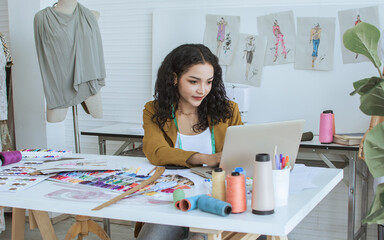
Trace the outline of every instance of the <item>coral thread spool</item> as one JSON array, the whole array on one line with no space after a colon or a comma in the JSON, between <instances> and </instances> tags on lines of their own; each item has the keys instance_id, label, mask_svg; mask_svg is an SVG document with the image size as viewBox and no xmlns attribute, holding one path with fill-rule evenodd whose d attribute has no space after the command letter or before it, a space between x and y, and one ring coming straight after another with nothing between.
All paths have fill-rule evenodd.
<instances>
[{"instance_id":1,"label":"coral thread spool","mask_svg":"<svg viewBox=\"0 0 384 240\"><path fill-rule=\"evenodd\" d=\"M199 199L201 195L197 195L195 196L194 196L180 200L178 205L180 209L180 210L184 211L188 211L193 210L197 208L197 204Z\"/></svg>"},{"instance_id":2,"label":"coral thread spool","mask_svg":"<svg viewBox=\"0 0 384 240\"><path fill-rule=\"evenodd\" d=\"M173 196L174 206L178 209L180 209L179 203L180 205L180 200L184 199L185 198L185 194L183 190L181 189L177 189L173 192Z\"/></svg>"},{"instance_id":3,"label":"coral thread spool","mask_svg":"<svg viewBox=\"0 0 384 240\"><path fill-rule=\"evenodd\" d=\"M212 173L212 197L213 197L222 201L225 201L226 196L225 179L225 171L221 168L215 168Z\"/></svg>"},{"instance_id":4,"label":"coral thread spool","mask_svg":"<svg viewBox=\"0 0 384 240\"><path fill-rule=\"evenodd\" d=\"M233 172L230 174L228 174L226 178L227 184L226 201L232 205L232 213L240 213L246 211L246 196L244 175L237 172Z\"/></svg>"}]
</instances>

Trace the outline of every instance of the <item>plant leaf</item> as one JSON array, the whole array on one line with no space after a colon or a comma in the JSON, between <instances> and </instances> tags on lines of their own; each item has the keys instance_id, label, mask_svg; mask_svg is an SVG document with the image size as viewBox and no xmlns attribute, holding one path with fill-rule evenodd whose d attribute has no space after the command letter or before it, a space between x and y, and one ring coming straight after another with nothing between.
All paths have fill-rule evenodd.
<instances>
[{"instance_id":1,"label":"plant leaf","mask_svg":"<svg viewBox=\"0 0 384 240\"><path fill-rule=\"evenodd\" d=\"M367 89L363 88L362 87L363 91L368 91L362 95L361 94L360 101L360 110L364 113L371 116L375 115L378 116L384 116L384 80L381 80L369 90L367 85Z\"/></svg>"},{"instance_id":2,"label":"plant leaf","mask_svg":"<svg viewBox=\"0 0 384 240\"><path fill-rule=\"evenodd\" d=\"M366 93L374 87L375 87L376 84L382 82L380 81L384 81L383 79L376 77L370 77L372 78L367 78L357 81L353 83L353 88L354 86L355 91L351 92L350 95L353 95L357 93L360 95L362 95Z\"/></svg>"},{"instance_id":3,"label":"plant leaf","mask_svg":"<svg viewBox=\"0 0 384 240\"><path fill-rule=\"evenodd\" d=\"M375 197L370 209L369 208L368 214L364 220L361 222L364 224L383 224L384 222L384 183L377 185Z\"/></svg>"},{"instance_id":4,"label":"plant leaf","mask_svg":"<svg viewBox=\"0 0 384 240\"><path fill-rule=\"evenodd\" d=\"M367 133L366 138L364 142L364 154L367 166L373 177L377 178L378 177L384 176L384 121L378 124Z\"/></svg>"},{"instance_id":5,"label":"plant leaf","mask_svg":"<svg viewBox=\"0 0 384 240\"><path fill-rule=\"evenodd\" d=\"M380 38L380 31L373 25L363 22L362 22L344 32L343 37L343 42L345 47L351 51L357 53L361 54L367 57L375 66L377 68L381 67L381 62L378 56L377 47L378 49L378 42Z\"/></svg>"}]
</instances>

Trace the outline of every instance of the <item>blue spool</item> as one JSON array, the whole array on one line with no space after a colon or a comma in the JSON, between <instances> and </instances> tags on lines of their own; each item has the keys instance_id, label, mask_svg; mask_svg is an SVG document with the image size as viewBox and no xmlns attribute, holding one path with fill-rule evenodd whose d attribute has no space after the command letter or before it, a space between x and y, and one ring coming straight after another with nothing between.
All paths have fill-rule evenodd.
<instances>
[{"instance_id":1,"label":"blue spool","mask_svg":"<svg viewBox=\"0 0 384 240\"><path fill-rule=\"evenodd\" d=\"M197 203L198 204L198 208L203 211L215 214L222 216L227 216L231 213L232 209L232 205L228 203L214 198L207 195L200 195L200 197Z\"/></svg>"}]
</instances>

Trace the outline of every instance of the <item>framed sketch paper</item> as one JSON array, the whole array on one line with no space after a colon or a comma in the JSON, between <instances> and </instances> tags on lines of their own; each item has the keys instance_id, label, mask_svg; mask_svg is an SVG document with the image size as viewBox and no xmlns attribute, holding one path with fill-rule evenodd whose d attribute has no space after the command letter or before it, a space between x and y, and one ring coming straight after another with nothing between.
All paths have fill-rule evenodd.
<instances>
[{"instance_id":1,"label":"framed sketch paper","mask_svg":"<svg viewBox=\"0 0 384 240\"><path fill-rule=\"evenodd\" d=\"M239 41L233 56L232 64L227 67L226 78L226 82L237 83L249 85L257 87L261 86L262 69L264 65L264 59L267 42L266 37L262 37L254 35L244 34L240 34Z\"/></svg>"},{"instance_id":2,"label":"framed sketch paper","mask_svg":"<svg viewBox=\"0 0 384 240\"><path fill-rule=\"evenodd\" d=\"M240 17L236 16L210 15L206 15L206 26L204 36L204 43L219 59L219 63L222 65L230 65L232 60L233 53L238 40L240 24Z\"/></svg>"},{"instance_id":3,"label":"framed sketch paper","mask_svg":"<svg viewBox=\"0 0 384 240\"><path fill-rule=\"evenodd\" d=\"M284 12L280 12L258 17L257 16L257 20L258 32L260 36L265 36L268 38L268 42L267 49L265 55L265 65L269 65L282 64L294 62L295 50L295 37L296 35L293 11L286 11Z\"/></svg>"},{"instance_id":4,"label":"framed sketch paper","mask_svg":"<svg viewBox=\"0 0 384 240\"><path fill-rule=\"evenodd\" d=\"M373 25L380 29L380 25L379 14L378 6L373 6L371 7L361 8L339 11L338 13L340 29L340 34L342 55L343 63L346 64L354 63L363 62L369 61L369 59L364 56L360 54L354 53L344 47L343 40L343 35L345 31L353 27L361 22L365 22Z\"/></svg>"},{"instance_id":5,"label":"framed sketch paper","mask_svg":"<svg viewBox=\"0 0 384 240\"><path fill-rule=\"evenodd\" d=\"M335 18L315 17L297 17L297 40L295 64L295 69L320 70L332 70L333 66L334 50L335 28Z\"/></svg>"}]
</instances>

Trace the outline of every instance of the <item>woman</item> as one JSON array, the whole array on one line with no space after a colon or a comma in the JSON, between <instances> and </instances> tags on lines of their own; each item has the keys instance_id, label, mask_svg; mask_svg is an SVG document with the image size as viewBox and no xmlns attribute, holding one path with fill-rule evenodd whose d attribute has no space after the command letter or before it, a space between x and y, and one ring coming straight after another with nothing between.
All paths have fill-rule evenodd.
<instances>
[{"instance_id":1,"label":"woman","mask_svg":"<svg viewBox=\"0 0 384 240\"><path fill-rule=\"evenodd\" d=\"M155 88L154 100L147 103L143 112L144 131L143 146L143 151L150 162L155 165L172 165L188 167L199 165L217 166L220 162L226 129L230 126L242 124L241 118L237 104L228 100L222 78L222 71L217 58L208 48L200 44L186 44L178 47L168 54L159 68ZM181 239L185 228L155 224L145 224L139 235L138 239L163 239Z\"/></svg>"}]
</instances>

